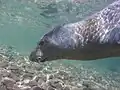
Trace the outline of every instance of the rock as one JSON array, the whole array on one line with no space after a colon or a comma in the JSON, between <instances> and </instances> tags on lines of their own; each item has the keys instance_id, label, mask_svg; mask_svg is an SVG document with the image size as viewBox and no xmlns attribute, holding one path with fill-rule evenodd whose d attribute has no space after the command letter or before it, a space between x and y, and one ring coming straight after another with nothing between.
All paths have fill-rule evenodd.
<instances>
[{"instance_id":1,"label":"rock","mask_svg":"<svg viewBox=\"0 0 120 90\"><path fill-rule=\"evenodd\" d=\"M67 86L66 86L62 89L65 90L69 90L71 89Z\"/></svg>"},{"instance_id":2,"label":"rock","mask_svg":"<svg viewBox=\"0 0 120 90\"><path fill-rule=\"evenodd\" d=\"M38 86L35 86L30 89L31 90L45 90L43 89L42 88Z\"/></svg>"},{"instance_id":3,"label":"rock","mask_svg":"<svg viewBox=\"0 0 120 90\"><path fill-rule=\"evenodd\" d=\"M56 76L55 74L56 78L58 78L62 80L68 80L70 76L69 75L69 74L64 71L57 71Z\"/></svg>"},{"instance_id":4,"label":"rock","mask_svg":"<svg viewBox=\"0 0 120 90\"><path fill-rule=\"evenodd\" d=\"M3 78L1 74L0 76L0 81L2 81L2 77Z\"/></svg>"},{"instance_id":5,"label":"rock","mask_svg":"<svg viewBox=\"0 0 120 90\"><path fill-rule=\"evenodd\" d=\"M29 85L28 84L30 81L30 79L26 79L22 81L24 82L21 84L25 85Z\"/></svg>"},{"instance_id":6,"label":"rock","mask_svg":"<svg viewBox=\"0 0 120 90\"><path fill-rule=\"evenodd\" d=\"M19 76L23 74L23 70L21 68L17 70L11 70L11 74L12 73L16 75Z\"/></svg>"},{"instance_id":7,"label":"rock","mask_svg":"<svg viewBox=\"0 0 120 90\"><path fill-rule=\"evenodd\" d=\"M66 72L61 70L62 71L58 70L60 71L57 71L57 74L61 75L68 76L68 72L67 74Z\"/></svg>"},{"instance_id":8,"label":"rock","mask_svg":"<svg viewBox=\"0 0 120 90\"><path fill-rule=\"evenodd\" d=\"M41 75L40 78L46 82L47 80L47 76L45 75Z\"/></svg>"},{"instance_id":9,"label":"rock","mask_svg":"<svg viewBox=\"0 0 120 90\"><path fill-rule=\"evenodd\" d=\"M0 62L3 61L4 57L1 53L0 56Z\"/></svg>"},{"instance_id":10,"label":"rock","mask_svg":"<svg viewBox=\"0 0 120 90\"><path fill-rule=\"evenodd\" d=\"M40 77L38 76L34 76L32 80L36 81L37 82L38 82Z\"/></svg>"},{"instance_id":11,"label":"rock","mask_svg":"<svg viewBox=\"0 0 120 90\"><path fill-rule=\"evenodd\" d=\"M83 85L79 83L76 84L78 88L81 88Z\"/></svg>"},{"instance_id":12,"label":"rock","mask_svg":"<svg viewBox=\"0 0 120 90\"><path fill-rule=\"evenodd\" d=\"M37 86L37 82L33 80L30 80L28 84L29 86L34 87L32 86Z\"/></svg>"},{"instance_id":13,"label":"rock","mask_svg":"<svg viewBox=\"0 0 120 90\"><path fill-rule=\"evenodd\" d=\"M53 79L54 77L54 75L52 74L48 75L47 76L47 80Z\"/></svg>"},{"instance_id":14,"label":"rock","mask_svg":"<svg viewBox=\"0 0 120 90\"><path fill-rule=\"evenodd\" d=\"M33 86L37 86L37 82L33 80L25 79L23 82L23 84L33 87Z\"/></svg>"},{"instance_id":15,"label":"rock","mask_svg":"<svg viewBox=\"0 0 120 90\"><path fill-rule=\"evenodd\" d=\"M83 90L92 90L94 89L87 88L83 88Z\"/></svg>"},{"instance_id":16,"label":"rock","mask_svg":"<svg viewBox=\"0 0 120 90\"><path fill-rule=\"evenodd\" d=\"M16 85L14 85L12 90L22 90Z\"/></svg>"},{"instance_id":17,"label":"rock","mask_svg":"<svg viewBox=\"0 0 120 90\"><path fill-rule=\"evenodd\" d=\"M6 90L6 87L1 85L0 86L0 90Z\"/></svg>"},{"instance_id":18,"label":"rock","mask_svg":"<svg viewBox=\"0 0 120 90\"><path fill-rule=\"evenodd\" d=\"M4 61L5 62L0 62L0 67L2 68L6 68L8 66L8 62Z\"/></svg>"},{"instance_id":19,"label":"rock","mask_svg":"<svg viewBox=\"0 0 120 90\"><path fill-rule=\"evenodd\" d=\"M32 88L29 86L21 85L18 87L22 90L30 90Z\"/></svg>"},{"instance_id":20,"label":"rock","mask_svg":"<svg viewBox=\"0 0 120 90\"><path fill-rule=\"evenodd\" d=\"M70 90L83 90L83 88L72 87L72 89ZM88 88L88 90L89 90L89 89ZM90 90L91 90L91 89L90 88Z\"/></svg>"},{"instance_id":21,"label":"rock","mask_svg":"<svg viewBox=\"0 0 120 90\"><path fill-rule=\"evenodd\" d=\"M38 80L38 84L41 85L43 83L45 83L45 81L41 78Z\"/></svg>"},{"instance_id":22,"label":"rock","mask_svg":"<svg viewBox=\"0 0 120 90\"><path fill-rule=\"evenodd\" d=\"M32 69L28 67L28 68L25 69L25 73L30 73L28 74L34 75L35 71L35 70Z\"/></svg>"},{"instance_id":23,"label":"rock","mask_svg":"<svg viewBox=\"0 0 120 90\"><path fill-rule=\"evenodd\" d=\"M8 88L13 88L13 87L16 82L16 81L11 78L6 77L2 79L1 83L3 83L3 85L4 85Z\"/></svg>"},{"instance_id":24,"label":"rock","mask_svg":"<svg viewBox=\"0 0 120 90\"><path fill-rule=\"evenodd\" d=\"M30 90L30 88L26 87L25 87L20 90Z\"/></svg>"},{"instance_id":25,"label":"rock","mask_svg":"<svg viewBox=\"0 0 120 90\"><path fill-rule=\"evenodd\" d=\"M43 68L43 66L37 63L34 63L33 68L36 70L41 71Z\"/></svg>"},{"instance_id":26,"label":"rock","mask_svg":"<svg viewBox=\"0 0 120 90\"><path fill-rule=\"evenodd\" d=\"M85 86L83 90L105 90L105 88L101 85L95 82L86 80L86 81L83 82L83 86Z\"/></svg>"},{"instance_id":27,"label":"rock","mask_svg":"<svg viewBox=\"0 0 120 90\"><path fill-rule=\"evenodd\" d=\"M54 88L50 86L49 87L48 85L47 90L56 90L55 88ZM59 90L61 89L56 89Z\"/></svg>"},{"instance_id":28,"label":"rock","mask_svg":"<svg viewBox=\"0 0 120 90\"><path fill-rule=\"evenodd\" d=\"M62 84L61 80L57 79L53 80L55 79L51 80L50 80L47 82L49 85L50 86L57 89L61 90L62 88Z\"/></svg>"},{"instance_id":29,"label":"rock","mask_svg":"<svg viewBox=\"0 0 120 90\"><path fill-rule=\"evenodd\" d=\"M11 73L10 71L3 69L4 70L0 70L0 75L2 75L4 77L9 77Z\"/></svg>"},{"instance_id":30,"label":"rock","mask_svg":"<svg viewBox=\"0 0 120 90\"><path fill-rule=\"evenodd\" d=\"M13 73L11 73L9 77L14 79L15 81L19 81L20 80L18 76L17 76Z\"/></svg>"},{"instance_id":31,"label":"rock","mask_svg":"<svg viewBox=\"0 0 120 90\"><path fill-rule=\"evenodd\" d=\"M28 73L24 73L22 77L24 79L32 79L33 75L33 74Z\"/></svg>"},{"instance_id":32,"label":"rock","mask_svg":"<svg viewBox=\"0 0 120 90\"><path fill-rule=\"evenodd\" d=\"M44 90L48 90L47 89L49 85L47 83L43 82L41 85L41 86Z\"/></svg>"},{"instance_id":33,"label":"rock","mask_svg":"<svg viewBox=\"0 0 120 90\"><path fill-rule=\"evenodd\" d=\"M18 66L14 65L11 65L6 68L9 70L19 70Z\"/></svg>"},{"instance_id":34,"label":"rock","mask_svg":"<svg viewBox=\"0 0 120 90\"><path fill-rule=\"evenodd\" d=\"M87 80L83 81L83 84L81 84L87 88L91 87L92 83L90 81Z\"/></svg>"},{"instance_id":35,"label":"rock","mask_svg":"<svg viewBox=\"0 0 120 90\"><path fill-rule=\"evenodd\" d=\"M15 83L17 84L15 85L22 85L24 83L20 81L19 81Z\"/></svg>"}]
</instances>

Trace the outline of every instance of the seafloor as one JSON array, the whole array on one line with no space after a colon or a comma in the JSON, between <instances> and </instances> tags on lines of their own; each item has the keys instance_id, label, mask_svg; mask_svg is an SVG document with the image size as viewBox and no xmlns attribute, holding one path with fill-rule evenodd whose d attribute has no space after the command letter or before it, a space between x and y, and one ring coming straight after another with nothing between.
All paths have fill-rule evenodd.
<instances>
[{"instance_id":1,"label":"seafloor","mask_svg":"<svg viewBox=\"0 0 120 90\"><path fill-rule=\"evenodd\" d=\"M12 47L2 46L1 45L0 52L0 90L120 90L120 73L115 72L109 73L100 74L95 68L93 68L81 65L77 66L68 65L63 65L62 63L52 62L40 63L30 62L27 56L25 56L21 55L15 51Z\"/></svg>"}]
</instances>

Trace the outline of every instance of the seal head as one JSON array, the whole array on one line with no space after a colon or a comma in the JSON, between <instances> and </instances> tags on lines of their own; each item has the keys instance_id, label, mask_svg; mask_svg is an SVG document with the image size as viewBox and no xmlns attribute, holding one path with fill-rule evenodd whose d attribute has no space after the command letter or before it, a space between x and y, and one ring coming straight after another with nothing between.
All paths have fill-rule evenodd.
<instances>
[{"instance_id":1,"label":"seal head","mask_svg":"<svg viewBox=\"0 0 120 90\"><path fill-rule=\"evenodd\" d=\"M37 45L37 46L33 52L31 52L30 56L30 60L33 61L39 62L39 61L41 62L54 60L61 59L67 59L71 58L72 59L73 52L77 46L80 46L77 44L81 44L79 42L79 40L77 40L77 36L74 37L73 31L72 28L70 28L64 25L60 25L60 26L55 27L53 30L44 35Z\"/></svg>"}]
</instances>

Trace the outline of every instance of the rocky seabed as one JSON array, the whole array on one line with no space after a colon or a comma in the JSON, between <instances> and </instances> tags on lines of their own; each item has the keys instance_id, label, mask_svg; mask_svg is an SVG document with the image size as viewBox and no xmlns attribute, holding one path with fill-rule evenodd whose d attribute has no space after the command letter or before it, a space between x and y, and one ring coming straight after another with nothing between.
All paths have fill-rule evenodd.
<instances>
[{"instance_id":1,"label":"rocky seabed","mask_svg":"<svg viewBox=\"0 0 120 90\"><path fill-rule=\"evenodd\" d=\"M29 61L28 57L27 56L23 56L18 53L15 52L12 47L6 47L1 46L0 51L0 90L120 90L120 74L116 72L114 73L105 73L105 75L101 74L95 70L96 69L86 67L82 65L79 66L79 68L71 65L66 66L61 63L54 62L38 63L33 62Z\"/></svg>"}]
</instances>

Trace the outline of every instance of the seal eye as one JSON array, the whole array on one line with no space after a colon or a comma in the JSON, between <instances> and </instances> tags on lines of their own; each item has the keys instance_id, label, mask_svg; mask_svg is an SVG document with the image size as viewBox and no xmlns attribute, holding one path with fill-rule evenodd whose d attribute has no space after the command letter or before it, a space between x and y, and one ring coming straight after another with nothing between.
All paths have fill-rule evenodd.
<instances>
[{"instance_id":1,"label":"seal eye","mask_svg":"<svg viewBox=\"0 0 120 90\"><path fill-rule=\"evenodd\" d=\"M40 41L39 45L42 46L44 45L44 41Z\"/></svg>"}]
</instances>

